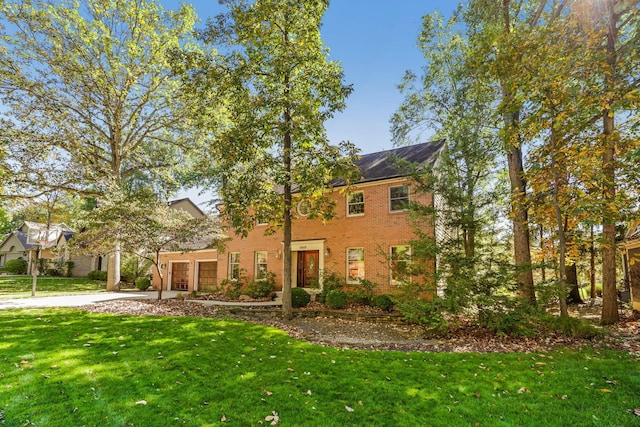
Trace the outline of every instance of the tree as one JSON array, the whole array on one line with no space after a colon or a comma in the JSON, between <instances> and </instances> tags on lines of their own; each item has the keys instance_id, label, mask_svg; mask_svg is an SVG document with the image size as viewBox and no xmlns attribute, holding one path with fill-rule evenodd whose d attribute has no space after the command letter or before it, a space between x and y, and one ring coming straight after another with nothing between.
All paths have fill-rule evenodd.
<instances>
[{"instance_id":1,"label":"tree","mask_svg":"<svg viewBox=\"0 0 640 427\"><path fill-rule=\"evenodd\" d=\"M438 255L438 280L447 283L445 293L450 307L466 305L480 294L486 297L488 278L493 272L489 265L496 265L491 248L484 245L489 242L490 232L497 222L496 214L501 184L497 171L498 137L495 124L486 114L495 104L495 93L489 88L483 88L475 84L474 74L467 66L471 54L468 40L459 24L460 13L455 13L446 24L438 13L423 17L419 43L425 62L420 78L408 71L401 86L406 99L392 118L392 133L396 144L408 143L414 138L420 138L423 128L436 129L437 135L447 141L433 170L423 171L416 176L419 192L438 195L435 209L414 205L414 212L421 221L434 220L448 232L438 237L436 244ZM428 242L416 242L413 257L421 252L418 248L430 248ZM425 254L433 259L434 253Z\"/></svg>"},{"instance_id":2,"label":"tree","mask_svg":"<svg viewBox=\"0 0 640 427\"><path fill-rule=\"evenodd\" d=\"M164 11L157 0L78 0L3 1L0 12L8 24L1 37L0 78L0 96L4 105L2 112L5 125L0 140L6 141L9 170L6 174L12 181L6 187L13 196L25 197L27 190L42 193L53 189L65 189L95 196L103 200L108 191L119 188L137 174L145 174L154 182L157 191L165 191L173 186L168 168L180 162L180 146L185 130L188 99L181 96L180 86L168 63L168 52L181 47L186 48L196 17L192 7L183 5L177 12ZM119 250L114 250L114 266L109 270L108 290L116 289L119 279Z\"/></svg>"},{"instance_id":3,"label":"tree","mask_svg":"<svg viewBox=\"0 0 640 427\"><path fill-rule=\"evenodd\" d=\"M193 67L184 70L192 96L199 97L201 105L221 105L224 116L213 118L214 128L209 125L211 109L204 108L199 111L206 114L195 119L213 139L207 149L216 166L214 180L220 183L219 193L226 221L238 233L246 235L258 219L271 224L270 232L281 227L284 237L283 315L291 319L291 240L294 196L307 201L313 209L313 214L324 219L331 218L333 209L325 192L333 179L340 178L347 185L355 173L354 160L355 149L351 144L329 145L323 123L345 107L345 98L352 90L342 83L342 69L338 63L327 59L328 51L320 37L321 20L328 6L327 0L262 0L252 3L242 0L229 0L224 2L231 9L228 14L216 17L199 36L207 44L220 47L221 56L197 57L186 55Z\"/></svg>"},{"instance_id":4,"label":"tree","mask_svg":"<svg viewBox=\"0 0 640 427\"><path fill-rule=\"evenodd\" d=\"M129 194L115 191L111 197L87 214L83 221L85 225L84 231L78 235L74 242L76 249L92 253L107 253L112 250L116 241L123 252L134 254L151 262L160 280L158 291L158 300L162 299L162 293L164 286L164 278L160 264L160 255L165 251L178 252L186 252L216 245L223 239L217 219L207 216L195 218L184 210L169 207L167 203L158 200L151 196L134 198L132 202Z\"/></svg>"}]
</instances>

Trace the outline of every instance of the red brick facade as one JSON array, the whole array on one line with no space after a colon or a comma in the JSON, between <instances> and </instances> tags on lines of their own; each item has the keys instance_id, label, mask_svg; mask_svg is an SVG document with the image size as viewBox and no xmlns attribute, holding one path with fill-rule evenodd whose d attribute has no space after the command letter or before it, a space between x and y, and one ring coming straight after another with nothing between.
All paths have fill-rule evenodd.
<instances>
[{"instance_id":1,"label":"red brick facade","mask_svg":"<svg viewBox=\"0 0 640 427\"><path fill-rule=\"evenodd\" d=\"M352 192L362 191L364 198L364 214L347 215L347 196L337 189L331 194L336 202L336 216L325 224L320 220L299 216L293 221L292 238L292 286L298 286L308 278L301 277L304 260L309 268L319 271L320 282L323 273L337 273L344 278L348 276L347 250L361 248L364 252L364 278L380 285L377 293L391 293L395 287L391 282L389 256L392 246L406 245L415 235L407 210L390 212L390 188L409 184L409 199L414 200L415 195L407 178L396 178L358 184ZM229 277L229 257L236 259L246 279L252 280L256 274L256 251L266 251L266 270L275 274L277 286L281 288L283 272L283 239L281 231L270 236L264 236L265 226L257 225L244 240L230 232L232 238L226 244L225 253L219 253L215 250L183 254L164 254L163 261L167 289L171 289L172 271L178 261L188 261L188 290L196 290L198 260L217 260L217 282ZM423 197L420 201L425 204L431 204L431 197ZM433 235L433 229L429 226L426 232ZM154 286L159 283L158 278L154 276ZM362 263L358 265L362 272Z\"/></svg>"}]
</instances>

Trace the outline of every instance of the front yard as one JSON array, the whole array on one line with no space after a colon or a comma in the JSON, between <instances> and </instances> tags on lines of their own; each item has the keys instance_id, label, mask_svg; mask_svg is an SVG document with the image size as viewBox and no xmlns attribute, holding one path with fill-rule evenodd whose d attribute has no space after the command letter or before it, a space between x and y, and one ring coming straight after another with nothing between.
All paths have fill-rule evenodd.
<instances>
[{"instance_id":1,"label":"front yard","mask_svg":"<svg viewBox=\"0 0 640 427\"><path fill-rule=\"evenodd\" d=\"M348 350L309 344L292 338L277 328L218 318L92 314L74 309L0 311L0 424L48 426L87 425L103 426L230 425L242 426L257 425L306 426L351 425L401 426L498 425L585 425L608 426L640 424L640 366L638 357L624 352L562 349L554 352L466 354Z\"/></svg>"},{"instance_id":2,"label":"front yard","mask_svg":"<svg viewBox=\"0 0 640 427\"><path fill-rule=\"evenodd\" d=\"M105 282L83 278L74 278L56 277L38 276L37 283L36 296L40 297L51 296L68 295L82 293L87 294L101 292L105 290ZM25 298L31 296L32 282L32 276L0 275L0 299Z\"/></svg>"}]
</instances>

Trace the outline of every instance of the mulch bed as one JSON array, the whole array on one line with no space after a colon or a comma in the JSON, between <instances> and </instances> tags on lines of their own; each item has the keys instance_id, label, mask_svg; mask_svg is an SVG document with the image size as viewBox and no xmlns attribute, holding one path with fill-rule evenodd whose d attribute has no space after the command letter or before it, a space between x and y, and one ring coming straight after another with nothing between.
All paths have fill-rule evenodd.
<instances>
[{"instance_id":1,"label":"mulch bed","mask_svg":"<svg viewBox=\"0 0 640 427\"><path fill-rule=\"evenodd\" d=\"M397 315L368 307L351 306L345 310L326 310L323 305L313 304L304 309L296 310L293 320L283 320L280 315L280 309L248 308L213 306L187 300L115 300L82 307L85 311L103 313L137 315L182 316L234 319L267 325L281 329L294 338L327 346L354 349L434 352L477 352L481 353L502 352L545 352L561 348L591 348L596 350L613 349L640 356L640 320L627 310L622 312L622 321L607 328L603 336L591 339L567 337L556 334L535 337L501 336L462 319L457 327L442 337L433 337L422 327L402 323ZM593 307L587 314L597 311L597 307ZM571 315L586 315L576 312ZM585 306L577 309L585 311Z\"/></svg>"}]
</instances>

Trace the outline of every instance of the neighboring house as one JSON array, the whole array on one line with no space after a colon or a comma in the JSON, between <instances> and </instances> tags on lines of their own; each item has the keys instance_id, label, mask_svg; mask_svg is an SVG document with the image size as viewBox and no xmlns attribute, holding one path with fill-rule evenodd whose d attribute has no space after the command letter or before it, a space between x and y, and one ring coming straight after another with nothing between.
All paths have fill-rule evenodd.
<instances>
[{"instance_id":1,"label":"neighboring house","mask_svg":"<svg viewBox=\"0 0 640 427\"><path fill-rule=\"evenodd\" d=\"M640 221L636 221L631 223L628 231L621 245L625 285L627 285L631 292L632 305L634 310L640 311Z\"/></svg>"},{"instance_id":2,"label":"neighboring house","mask_svg":"<svg viewBox=\"0 0 640 427\"><path fill-rule=\"evenodd\" d=\"M364 279L380 284L379 293L392 292L399 284L399 273L411 260L409 241L417 237L406 206L409 201L417 200L414 184L406 168L399 167L397 159L417 165L435 164L444 141L435 141L364 155L357 161L362 177L352 188L349 194L344 194L344 188L335 185L330 195L335 202L336 215L330 222L306 218L308 212L303 201L294 207L295 218L292 225L292 286L306 288L311 292L321 286L323 275L334 272L346 278L348 284L354 284ZM265 236L266 224L259 224L245 237L233 236L225 244L224 254L212 249L206 249L186 254L168 254L162 261L168 289L205 290L222 279L236 280L242 273L248 280L260 279L267 272L275 273L277 286L281 288L283 275L283 237L281 231ZM433 237L435 229L425 220L422 231ZM419 200L424 204L434 204L431 195L421 195ZM154 276L154 284L159 283Z\"/></svg>"},{"instance_id":3,"label":"neighboring house","mask_svg":"<svg viewBox=\"0 0 640 427\"><path fill-rule=\"evenodd\" d=\"M35 263L37 249L40 249L39 258L46 259L51 263L72 261L74 265L72 272L73 277L84 277L92 270L101 269L101 258L83 255L77 256L70 256L67 246L69 240L75 235L74 231L63 223L45 224L25 221L19 228L8 234L0 244L0 268L9 260L21 258L28 261L28 274L32 274Z\"/></svg>"}]
</instances>

